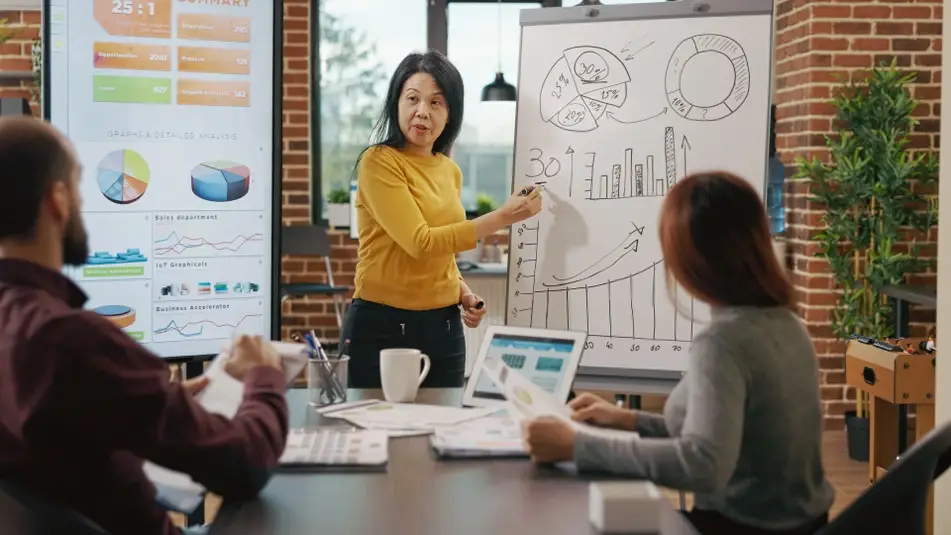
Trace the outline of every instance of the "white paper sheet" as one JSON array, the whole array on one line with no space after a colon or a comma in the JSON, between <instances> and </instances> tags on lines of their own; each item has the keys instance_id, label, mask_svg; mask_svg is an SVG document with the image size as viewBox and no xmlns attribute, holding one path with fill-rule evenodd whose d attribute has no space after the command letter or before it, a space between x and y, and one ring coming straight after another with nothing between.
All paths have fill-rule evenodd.
<instances>
[{"instance_id":1,"label":"white paper sheet","mask_svg":"<svg viewBox=\"0 0 951 535\"><path fill-rule=\"evenodd\" d=\"M201 504L206 489L191 479L188 475L170 470L145 460L143 468L147 476L157 489L157 501L170 509L186 513L190 513ZM219 354L208 368L204 375L209 378L209 385L195 397L199 404L211 413L218 414L230 419L235 416L243 399L245 385L224 372L223 363L230 353L230 346ZM270 342L282 357L287 385L293 381L303 370L310 352L307 345L281 342Z\"/></svg>"},{"instance_id":2,"label":"white paper sheet","mask_svg":"<svg viewBox=\"0 0 951 535\"><path fill-rule=\"evenodd\" d=\"M441 455L448 457L480 457L526 455L519 422L507 409L501 409L486 416L449 427L436 429L431 440L432 447Z\"/></svg>"},{"instance_id":3,"label":"white paper sheet","mask_svg":"<svg viewBox=\"0 0 951 535\"><path fill-rule=\"evenodd\" d=\"M629 431L594 426L573 420L571 409L545 390L531 382L518 372L503 363L499 363L497 367L486 366L482 371L498 385L512 410L510 411L516 419L525 419L529 420L544 416L552 416L567 422L573 429L604 436L611 436L638 437L637 433Z\"/></svg>"},{"instance_id":4,"label":"white paper sheet","mask_svg":"<svg viewBox=\"0 0 951 535\"><path fill-rule=\"evenodd\" d=\"M478 418L495 411L496 409L465 408L409 403L398 403L381 402L373 404L366 405L347 410L324 413L325 417L342 419L366 429L403 430L424 430L453 425Z\"/></svg>"}]
</instances>

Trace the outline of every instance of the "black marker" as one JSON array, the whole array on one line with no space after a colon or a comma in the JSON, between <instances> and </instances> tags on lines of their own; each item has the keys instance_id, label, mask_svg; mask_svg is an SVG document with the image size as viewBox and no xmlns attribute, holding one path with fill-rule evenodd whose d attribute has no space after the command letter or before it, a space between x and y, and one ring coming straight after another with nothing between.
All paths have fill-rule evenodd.
<instances>
[{"instance_id":1,"label":"black marker","mask_svg":"<svg viewBox=\"0 0 951 535\"><path fill-rule=\"evenodd\" d=\"M484 308L484 301L480 301L475 305L475 309L480 310L483 308Z\"/></svg>"},{"instance_id":2,"label":"black marker","mask_svg":"<svg viewBox=\"0 0 951 535\"><path fill-rule=\"evenodd\" d=\"M520 191L519 196L525 196L532 192L535 188L537 186L529 186L524 188Z\"/></svg>"}]
</instances>

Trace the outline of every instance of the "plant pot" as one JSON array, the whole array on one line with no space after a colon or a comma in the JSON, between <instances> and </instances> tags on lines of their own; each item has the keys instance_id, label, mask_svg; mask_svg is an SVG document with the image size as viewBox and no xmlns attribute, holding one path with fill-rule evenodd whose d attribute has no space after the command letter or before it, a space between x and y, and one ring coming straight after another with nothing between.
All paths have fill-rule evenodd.
<instances>
[{"instance_id":1,"label":"plant pot","mask_svg":"<svg viewBox=\"0 0 951 535\"><path fill-rule=\"evenodd\" d=\"M870 430L868 418L860 418L856 416L856 411L846 411L845 418L848 452L849 458L854 461L867 462L869 458L869 452Z\"/></svg>"},{"instance_id":2,"label":"plant pot","mask_svg":"<svg viewBox=\"0 0 951 535\"><path fill-rule=\"evenodd\" d=\"M350 204L327 204L327 212L328 224L332 227L337 228L350 227Z\"/></svg>"}]
</instances>

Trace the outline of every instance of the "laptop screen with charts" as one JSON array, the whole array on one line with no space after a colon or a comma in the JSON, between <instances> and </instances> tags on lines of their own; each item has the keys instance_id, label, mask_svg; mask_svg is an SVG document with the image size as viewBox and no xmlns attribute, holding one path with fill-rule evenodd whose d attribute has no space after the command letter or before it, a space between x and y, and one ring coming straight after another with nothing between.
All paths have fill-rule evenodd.
<instances>
[{"instance_id":1,"label":"laptop screen with charts","mask_svg":"<svg viewBox=\"0 0 951 535\"><path fill-rule=\"evenodd\" d=\"M505 399L501 390L483 370L487 366L494 367L499 362L503 362L546 391L563 401L567 401L576 374L587 337L585 332L501 326L492 326L487 329L464 394L463 406L484 407L503 403Z\"/></svg>"}]
</instances>

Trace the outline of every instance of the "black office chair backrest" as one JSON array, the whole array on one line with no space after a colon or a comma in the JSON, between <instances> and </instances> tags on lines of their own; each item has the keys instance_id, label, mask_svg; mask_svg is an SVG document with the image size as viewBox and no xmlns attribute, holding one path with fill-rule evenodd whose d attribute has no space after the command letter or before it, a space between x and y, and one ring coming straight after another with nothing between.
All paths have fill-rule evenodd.
<instances>
[{"instance_id":1,"label":"black office chair backrest","mask_svg":"<svg viewBox=\"0 0 951 535\"><path fill-rule=\"evenodd\" d=\"M106 531L90 520L70 509L53 503L11 481L0 479L0 531L5 535L44 535L55 534L84 535L109 535Z\"/></svg>"},{"instance_id":2,"label":"black office chair backrest","mask_svg":"<svg viewBox=\"0 0 951 535\"><path fill-rule=\"evenodd\" d=\"M951 421L934 429L908 449L888 470L886 474L816 535L849 535L869 533L912 535L925 535L927 501L931 483L946 471L951 461Z\"/></svg>"},{"instance_id":3,"label":"black office chair backrest","mask_svg":"<svg viewBox=\"0 0 951 535\"><path fill-rule=\"evenodd\" d=\"M285 255L329 256L331 251L330 241L326 228L312 225L301 225L299 226L286 226L282 228L281 245L281 253Z\"/></svg>"}]
</instances>

